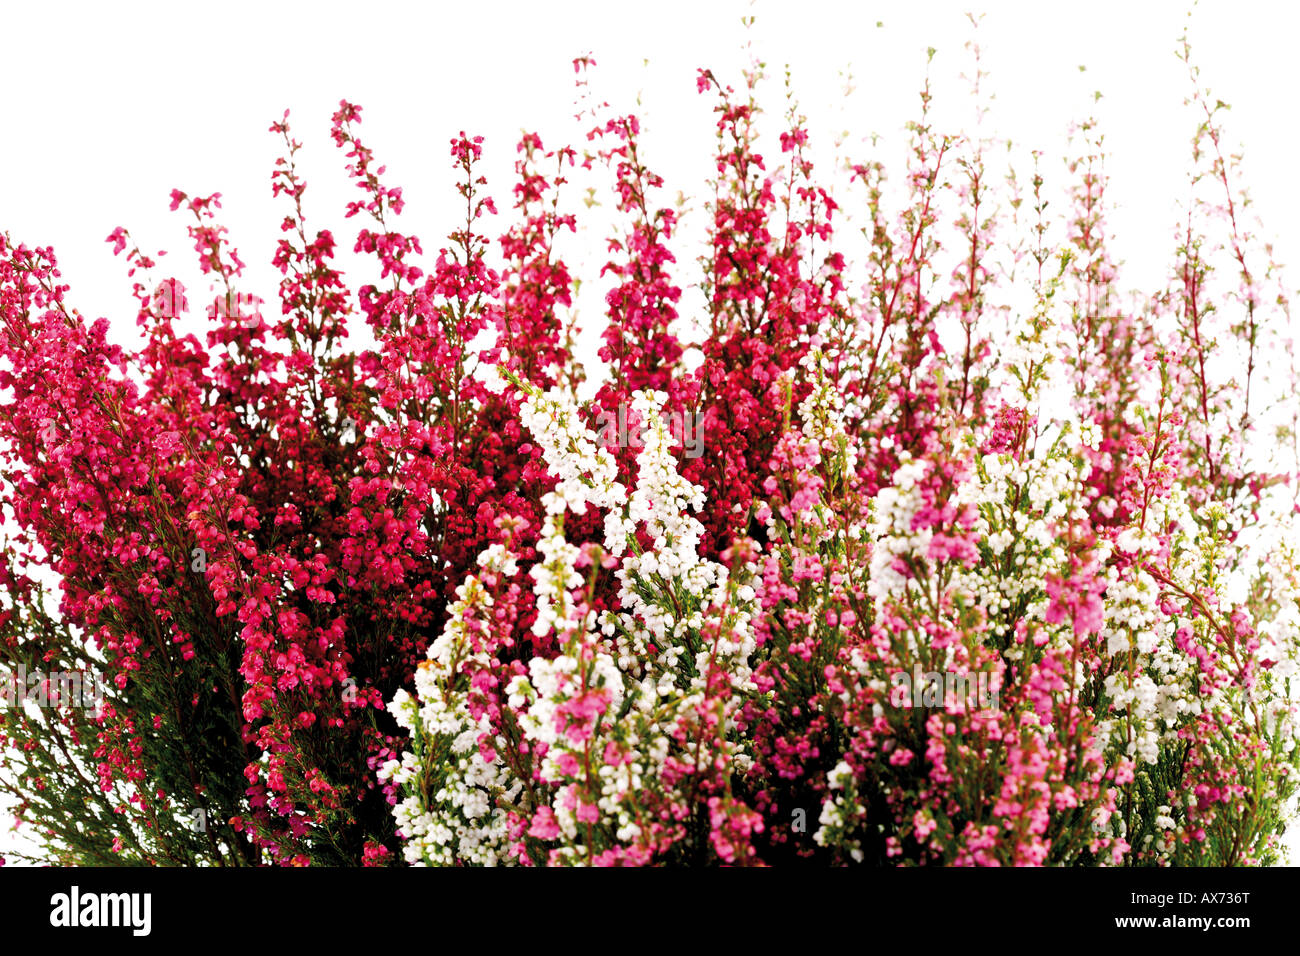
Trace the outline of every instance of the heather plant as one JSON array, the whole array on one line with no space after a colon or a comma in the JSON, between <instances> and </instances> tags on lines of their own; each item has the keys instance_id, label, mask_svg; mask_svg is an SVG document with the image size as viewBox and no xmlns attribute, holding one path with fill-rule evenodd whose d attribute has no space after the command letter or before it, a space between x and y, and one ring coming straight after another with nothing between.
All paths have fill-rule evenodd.
<instances>
[{"instance_id":1,"label":"heather plant","mask_svg":"<svg viewBox=\"0 0 1300 956\"><path fill-rule=\"evenodd\" d=\"M172 193L212 287L206 344L174 332L188 292L120 228L108 237L134 279L145 346L129 353L68 305L52 251L0 240L0 478L17 532L0 553L0 665L30 672L83 671L104 680L100 705L6 708L1 783L47 859L73 863L551 865L1259 865L1276 861L1297 768L1294 680L1300 635L1300 572L1294 547L1297 466L1267 456L1295 441L1294 357L1279 269L1248 223L1237 160L1223 153L1222 105L1203 90L1183 41L1197 115L1186 218L1174 243L1167 287L1123 301L1107 245L1104 140L1095 119L1079 123L1064 169L1069 212L1050 217L1042 155L1000 180L989 135L938 128L927 79L898 188L880 158L846 161L847 185L819 175L796 102L775 122L758 107L768 80L755 62L738 90L702 69L696 85L718 116L703 251L692 269L680 265L681 223L646 155L639 119L584 100L589 146L548 149L534 132L519 140L511 221L494 244L480 140L461 132L449 145L465 215L434 258L398 227L405 200L360 138L361 107L341 102L330 129L357 192L355 251L378 261L375 282L345 283L331 230L309 231L288 113L269 129L284 146L271 186L286 209L274 262L281 275L278 317L241 285L243 264L217 220L221 197ZM561 253L578 220L565 187L576 174L601 177L614 194L599 369L585 368L574 343L575 278ZM682 314L683 286L698 279L704 314ZM57 572L61 601L49 608L40 572ZM971 95L984 115L976 45ZM573 62L585 96L594 60ZM359 313L369 345L346 345Z\"/></svg>"}]
</instances>

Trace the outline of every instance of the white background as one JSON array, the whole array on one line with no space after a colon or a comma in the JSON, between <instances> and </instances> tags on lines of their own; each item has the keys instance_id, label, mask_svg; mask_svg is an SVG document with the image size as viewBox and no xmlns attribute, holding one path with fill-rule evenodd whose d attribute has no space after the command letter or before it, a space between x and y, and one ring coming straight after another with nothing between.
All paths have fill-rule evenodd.
<instances>
[{"instance_id":1,"label":"white background","mask_svg":"<svg viewBox=\"0 0 1300 956\"><path fill-rule=\"evenodd\" d=\"M664 200L702 190L711 165L713 102L695 91L695 68L708 65L723 80L739 86L746 42L767 63L771 80L759 103L779 115L786 63L815 142L824 148L842 129L852 131L842 151L855 159L902 159L904 121L914 116L928 45L938 49L932 69L938 116L965 124L973 114L961 73L969 70L967 3L661 2L457 3L453 4L315 3L130 4L0 3L3 97L0 139L0 227L16 241L55 247L74 304L88 317L107 315L124 344L136 335L129 279L104 239L115 226L126 225L147 253L170 248L165 265L199 291L182 215L167 212L169 191L222 192L230 237L250 267L243 288L273 301L278 277L269 264L285 207L271 198L269 175L280 144L266 128L290 108L307 189L308 228L330 227L346 250L360 222L342 219L343 202L359 196L345 182L342 155L328 138L329 117L342 97L366 107L360 133L409 203L396 228L419 235L430 252L457 223L447 140L461 130L485 136L485 170L506 224L515 144L522 127L539 131L549 147L573 138L573 56L592 51L599 65L590 77L597 96L644 118L643 157L667 181ZM1186 22L1184 3L1093 2L1067 5L1039 2L989 2L979 33L993 102L987 131L1045 151L1043 174L1059 188L1063 137L1069 121L1097 113L1109 148L1111 250L1125 264L1122 285L1160 286L1170 263L1196 120L1182 104L1190 83L1173 50ZM1189 32L1204 83L1234 108L1226 116L1229 148L1244 144L1246 181L1283 262L1300 263L1300 197L1294 187L1297 127L1294 121L1296 8L1278 3L1217 2L1196 9ZM602 248L595 225L563 250L578 275L593 275ZM594 282L579 303L591 335L600 314L599 287ZM688 245L678 249L682 285L697 281ZM857 92L845 99L843 72L851 65ZM884 137L877 152L864 139L873 132ZM745 32L739 18L750 13L758 20Z\"/></svg>"}]
</instances>

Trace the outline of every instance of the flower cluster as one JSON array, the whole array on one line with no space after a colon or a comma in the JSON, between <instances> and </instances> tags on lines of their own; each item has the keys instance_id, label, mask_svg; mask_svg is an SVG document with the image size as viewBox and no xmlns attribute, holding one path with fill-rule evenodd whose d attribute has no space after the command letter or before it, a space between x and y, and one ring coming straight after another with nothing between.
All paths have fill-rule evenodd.
<instances>
[{"instance_id":1,"label":"flower cluster","mask_svg":"<svg viewBox=\"0 0 1300 956\"><path fill-rule=\"evenodd\" d=\"M288 113L270 129L285 145L271 187L286 209L273 261L281 274L278 317L243 286L243 263L216 218L220 199L173 191L212 293L205 344L175 325L195 295L119 228L108 239L133 276L144 346L128 352L69 305L53 253L0 237L0 488L17 534L0 549L0 668L95 673L106 689L99 708L18 708L0 716L1 783L57 861L256 865L645 865L649 864L1230 865L1274 862L1300 762L1294 681L1300 670L1299 464L1270 460L1264 423L1294 412L1285 297L1262 294L1278 271L1240 219L1239 167L1222 157L1219 111L1197 85L1196 189L1165 288L1121 306L1103 227L1107 196L1096 123L1081 124L1066 166L1070 213L1053 224L1036 153L1030 197L1012 174L1000 202L986 139L939 131L927 82L898 191L880 162L849 163L846 185L817 178L810 134L793 102L769 150L756 63L739 91L700 71L718 118L701 278L679 268L679 213L661 204L637 117L584 110L592 153L520 139L510 224L490 239L496 206L479 171L485 143L462 132L449 142L465 215L436 254L398 228L405 201L360 137L361 107L341 102L330 129L356 192L344 218L362 217L351 249L374 260L375 281L350 287L335 264L335 232L309 231ZM577 223L563 187L574 176L608 177L616 224L608 245L601 378L589 403L577 399L588 372L572 349L575 279L560 252ZM597 424L617 415L641 440L619 445ZM687 316L681 287L698 279L704 312ZM46 607L40 571L59 576L58 610ZM371 347L347 347L350 322L360 316ZM692 448L668 422L696 422ZM573 64L585 89L593 60Z\"/></svg>"}]
</instances>

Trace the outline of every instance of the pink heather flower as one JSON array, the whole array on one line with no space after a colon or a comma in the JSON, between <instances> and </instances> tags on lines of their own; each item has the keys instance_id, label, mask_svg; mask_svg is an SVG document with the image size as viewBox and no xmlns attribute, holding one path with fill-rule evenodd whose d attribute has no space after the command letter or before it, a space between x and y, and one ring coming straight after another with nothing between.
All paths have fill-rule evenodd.
<instances>
[{"instance_id":1,"label":"pink heather flower","mask_svg":"<svg viewBox=\"0 0 1300 956\"><path fill-rule=\"evenodd\" d=\"M552 809L547 806L542 806L535 811L529 830L529 835L541 840L547 841L556 839L560 834L560 830Z\"/></svg>"},{"instance_id":2,"label":"pink heather flower","mask_svg":"<svg viewBox=\"0 0 1300 956\"><path fill-rule=\"evenodd\" d=\"M933 818L919 809L914 816L913 821L915 835L918 841L924 842L933 831L937 828L937 824Z\"/></svg>"},{"instance_id":3,"label":"pink heather flower","mask_svg":"<svg viewBox=\"0 0 1300 956\"><path fill-rule=\"evenodd\" d=\"M556 759L557 765L561 774L567 777L576 777L580 772L580 766L576 757L571 752L562 752Z\"/></svg>"}]
</instances>

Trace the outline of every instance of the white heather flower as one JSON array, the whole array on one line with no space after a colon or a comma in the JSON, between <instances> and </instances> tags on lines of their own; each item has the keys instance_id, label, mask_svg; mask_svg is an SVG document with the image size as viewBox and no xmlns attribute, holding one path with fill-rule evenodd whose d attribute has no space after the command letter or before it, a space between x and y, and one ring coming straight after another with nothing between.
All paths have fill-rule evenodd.
<instances>
[{"instance_id":1,"label":"white heather flower","mask_svg":"<svg viewBox=\"0 0 1300 956\"><path fill-rule=\"evenodd\" d=\"M555 492L569 510L582 515L588 502L610 511L611 515L620 508L627 491L617 479L617 464L606 449L598 447L594 436L582 421L580 410L570 393L557 386L542 394L531 393L521 407L521 422L537 441L550 471L560 481ZM606 533L606 548L616 554L621 553L625 545L625 538L620 536L621 522L611 526L607 518Z\"/></svg>"}]
</instances>

